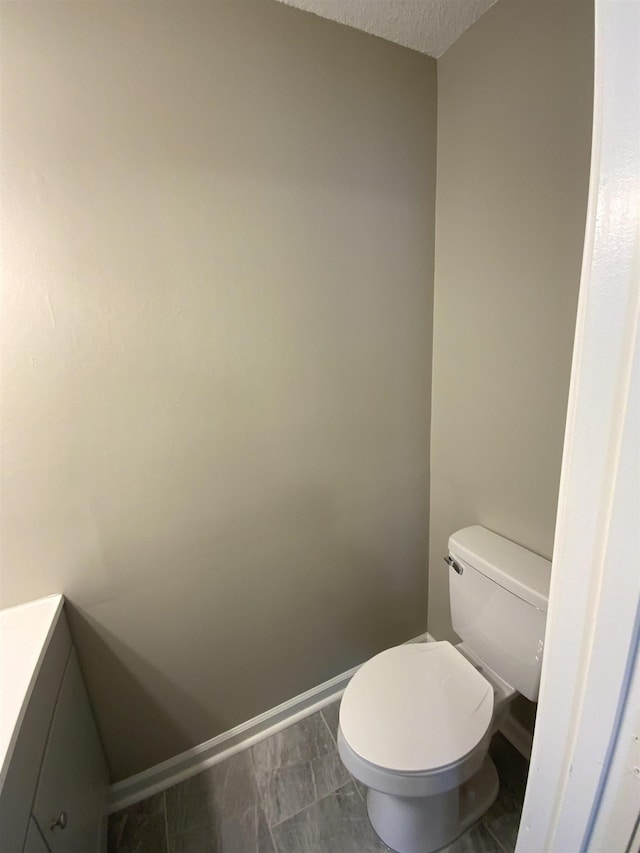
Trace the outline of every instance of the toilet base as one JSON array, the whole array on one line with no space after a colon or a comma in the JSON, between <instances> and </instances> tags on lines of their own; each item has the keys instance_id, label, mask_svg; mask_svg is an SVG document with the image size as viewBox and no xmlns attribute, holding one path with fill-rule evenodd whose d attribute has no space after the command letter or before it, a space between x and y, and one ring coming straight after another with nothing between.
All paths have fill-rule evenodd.
<instances>
[{"instance_id":1,"label":"toilet base","mask_svg":"<svg viewBox=\"0 0 640 853\"><path fill-rule=\"evenodd\" d=\"M432 853L450 844L485 813L497 797L499 786L498 774L491 758L487 755L479 770L461 786L435 795L424 797L406 797L383 793L369 787L367 794L367 808L371 824L378 835L390 848L398 853Z\"/></svg>"}]
</instances>

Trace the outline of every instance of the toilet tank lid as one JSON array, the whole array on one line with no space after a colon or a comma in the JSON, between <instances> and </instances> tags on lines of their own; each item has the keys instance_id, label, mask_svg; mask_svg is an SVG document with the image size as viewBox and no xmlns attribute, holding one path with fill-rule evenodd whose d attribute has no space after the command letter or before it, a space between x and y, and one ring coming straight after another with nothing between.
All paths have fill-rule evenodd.
<instances>
[{"instance_id":1,"label":"toilet tank lid","mask_svg":"<svg viewBox=\"0 0 640 853\"><path fill-rule=\"evenodd\" d=\"M499 585L542 611L547 612L551 570L551 562L521 546L481 526L477 525L463 528L450 536L448 546L450 554L469 565Z\"/></svg>"}]
</instances>

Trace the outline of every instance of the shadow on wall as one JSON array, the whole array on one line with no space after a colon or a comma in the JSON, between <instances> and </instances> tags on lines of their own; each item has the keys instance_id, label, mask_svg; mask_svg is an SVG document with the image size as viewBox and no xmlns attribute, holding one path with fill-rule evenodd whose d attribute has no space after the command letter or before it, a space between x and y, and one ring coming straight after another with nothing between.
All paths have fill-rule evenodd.
<instances>
[{"instance_id":1,"label":"shadow on wall","mask_svg":"<svg viewBox=\"0 0 640 853\"><path fill-rule=\"evenodd\" d=\"M56 4L55 14L30 17L31 37L21 49L33 52L32 66L58 67L62 52L67 84L58 91L64 102L65 122L59 122L51 133L65 151L78 151L78 164L83 164L89 149L93 171L130 188L137 179L147 180L152 163L165 182L177 174L197 188L203 185L202 175L268 177L280 184L282 179L355 193L375 193L402 199L419 197L426 188L406 165L422 154L429 110L408 120L411 94L402 98L394 84L400 65L405 79L435 74L435 62L389 42L376 53L376 63L371 63L372 37L288 7L270 3L192 3L187 15L179 4L158 4L151 16L145 4ZM388 156L401 127L420 130L401 136L406 158ZM127 158L118 160L109 141L125 132ZM339 87L334 76L315 72L329 62L339 70ZM327 115L331 115L332 144L325 144ZM286 109L273 109L273 93L277 91ZM83 116L93 117L76 128L71 120ZM233 85L218 89L215 81L233 81ZM371 77L371 85L363 89L362 74ZM380 103L386 111L387 121L380 122ZM114 62L113 43L118 45L118 62ZM344 152L357 151L357 158L347 157Z\"/></svg>"},{"instance_id":2,"label":"shadow on wall","mask_svg":"<svg viewBox=\"0 0 640 853\"><path fill-rule=\"evenodd\" d=\"M221 733L425 629L435 145L435 60L276 3L230 2L2 4L3 163L6 159L7 282L12 321L3 325L3 561L11 603L61 590L73 603L71 621L114 779L133 774Z\"/></svg>"},{"instance_id":3,"label":"shadow on wall","mask_svg":"<svg viewBox=\"0 0 640 853\"><path fill-rule=\"evenodd\" d=\"M427 572L416 556L416 549L426 552L423 526L399 521L406 512L399 497L385 491L385 509L374 524L365 508L346 523L334 500L323 489L309 487L251 499L252 505L217 528L210 518L184 520L184 526L167 524L155 539L144 537L129 541L125 564L110 566L115 575L113 599L89 605L70 596L66 608L114 781L127 777L195 746L366 660L373 653L424 631L426 605L415 598L416 574ZM137 583L126 588L127 576L134 575Z\"/></svg>"},{"instance_id":4,"label":"shadow on wall","mask_svg":"<svg viewBox=\"0 0 640 853\"><path fill-rule=\"evenodd\" d=\"M160 672L158 668L143 659L77 606L67 599L65 608L87 686L92 702L94 714L107 756L112 783L118 778L117 768L113 766L113 756L117 754L119 742L113 743L113 735L119 731L121 738L126 740L130 731L135 730L135 753L140 757L148 755L146 767L155 764L158 737L161 737L169 755L178 754L194 745L189 737L189 727L196 724L202 727L216 728L220 726L213 715L195 702ZM183 708L183 715L179 721L166 709L166 705Z\"/></svg>"}]
</instances>

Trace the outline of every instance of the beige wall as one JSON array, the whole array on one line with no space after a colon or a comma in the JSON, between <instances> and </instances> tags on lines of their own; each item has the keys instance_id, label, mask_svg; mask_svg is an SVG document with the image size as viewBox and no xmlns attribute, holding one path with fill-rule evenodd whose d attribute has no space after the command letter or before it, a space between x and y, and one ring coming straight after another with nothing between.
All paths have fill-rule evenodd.
<instances>
[{"instance_id":1,"label":"beige wall","mask_svg":"<svg viewBox=\"0 0 640 853\"><path fill-rule=\"evenodd\" d=\"M267 3L56 3L2 3L1 109L3 298L2 333L2 605L62 591L72 603L72 624L113 773L119 779L192 746L425 629L435 162L435 62L410 51L288 8Z\"/></svg>"},{"instance_id":2,"label":"beige wall","mask_svg":"<svg viewBox=\"0 0 640 853\"><path fill-rule=\"evenodd\" d=\"M551 557L587 199L593 86L593 6L585 0L500 0L438 62L438 162L432 413L429 629L437 638L454 638L450 623L447 573L443 561L450 532L477 522L547 557Z\"/></svg>"}]
</instances>

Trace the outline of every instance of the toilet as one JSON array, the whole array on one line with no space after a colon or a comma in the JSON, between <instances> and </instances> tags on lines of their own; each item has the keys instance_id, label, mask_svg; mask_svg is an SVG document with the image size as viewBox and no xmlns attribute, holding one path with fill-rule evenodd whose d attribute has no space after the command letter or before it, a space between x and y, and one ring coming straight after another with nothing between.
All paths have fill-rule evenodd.
<instances>
[{"instance_id":1,"label":"toilet","mask_svg":"<svg viewBox=\"0 0 640 853\"><path fill-rule=\"evenodd\" d=\"M511 701L519 693L536 702L539 689L551 567L550 562L479 525L454 532L448 543L451 618L454 630L463 641L455 646L448 642L412 643L385 650L363 665L349 682L340 705L338 747L342 761L354 777L367 786L367 810L371 824L381 839L397 853L430 853L448 845L484 814L498 795L498 774L488 752L491 736L503 722Z\"/></svg>"}]
</instances>

